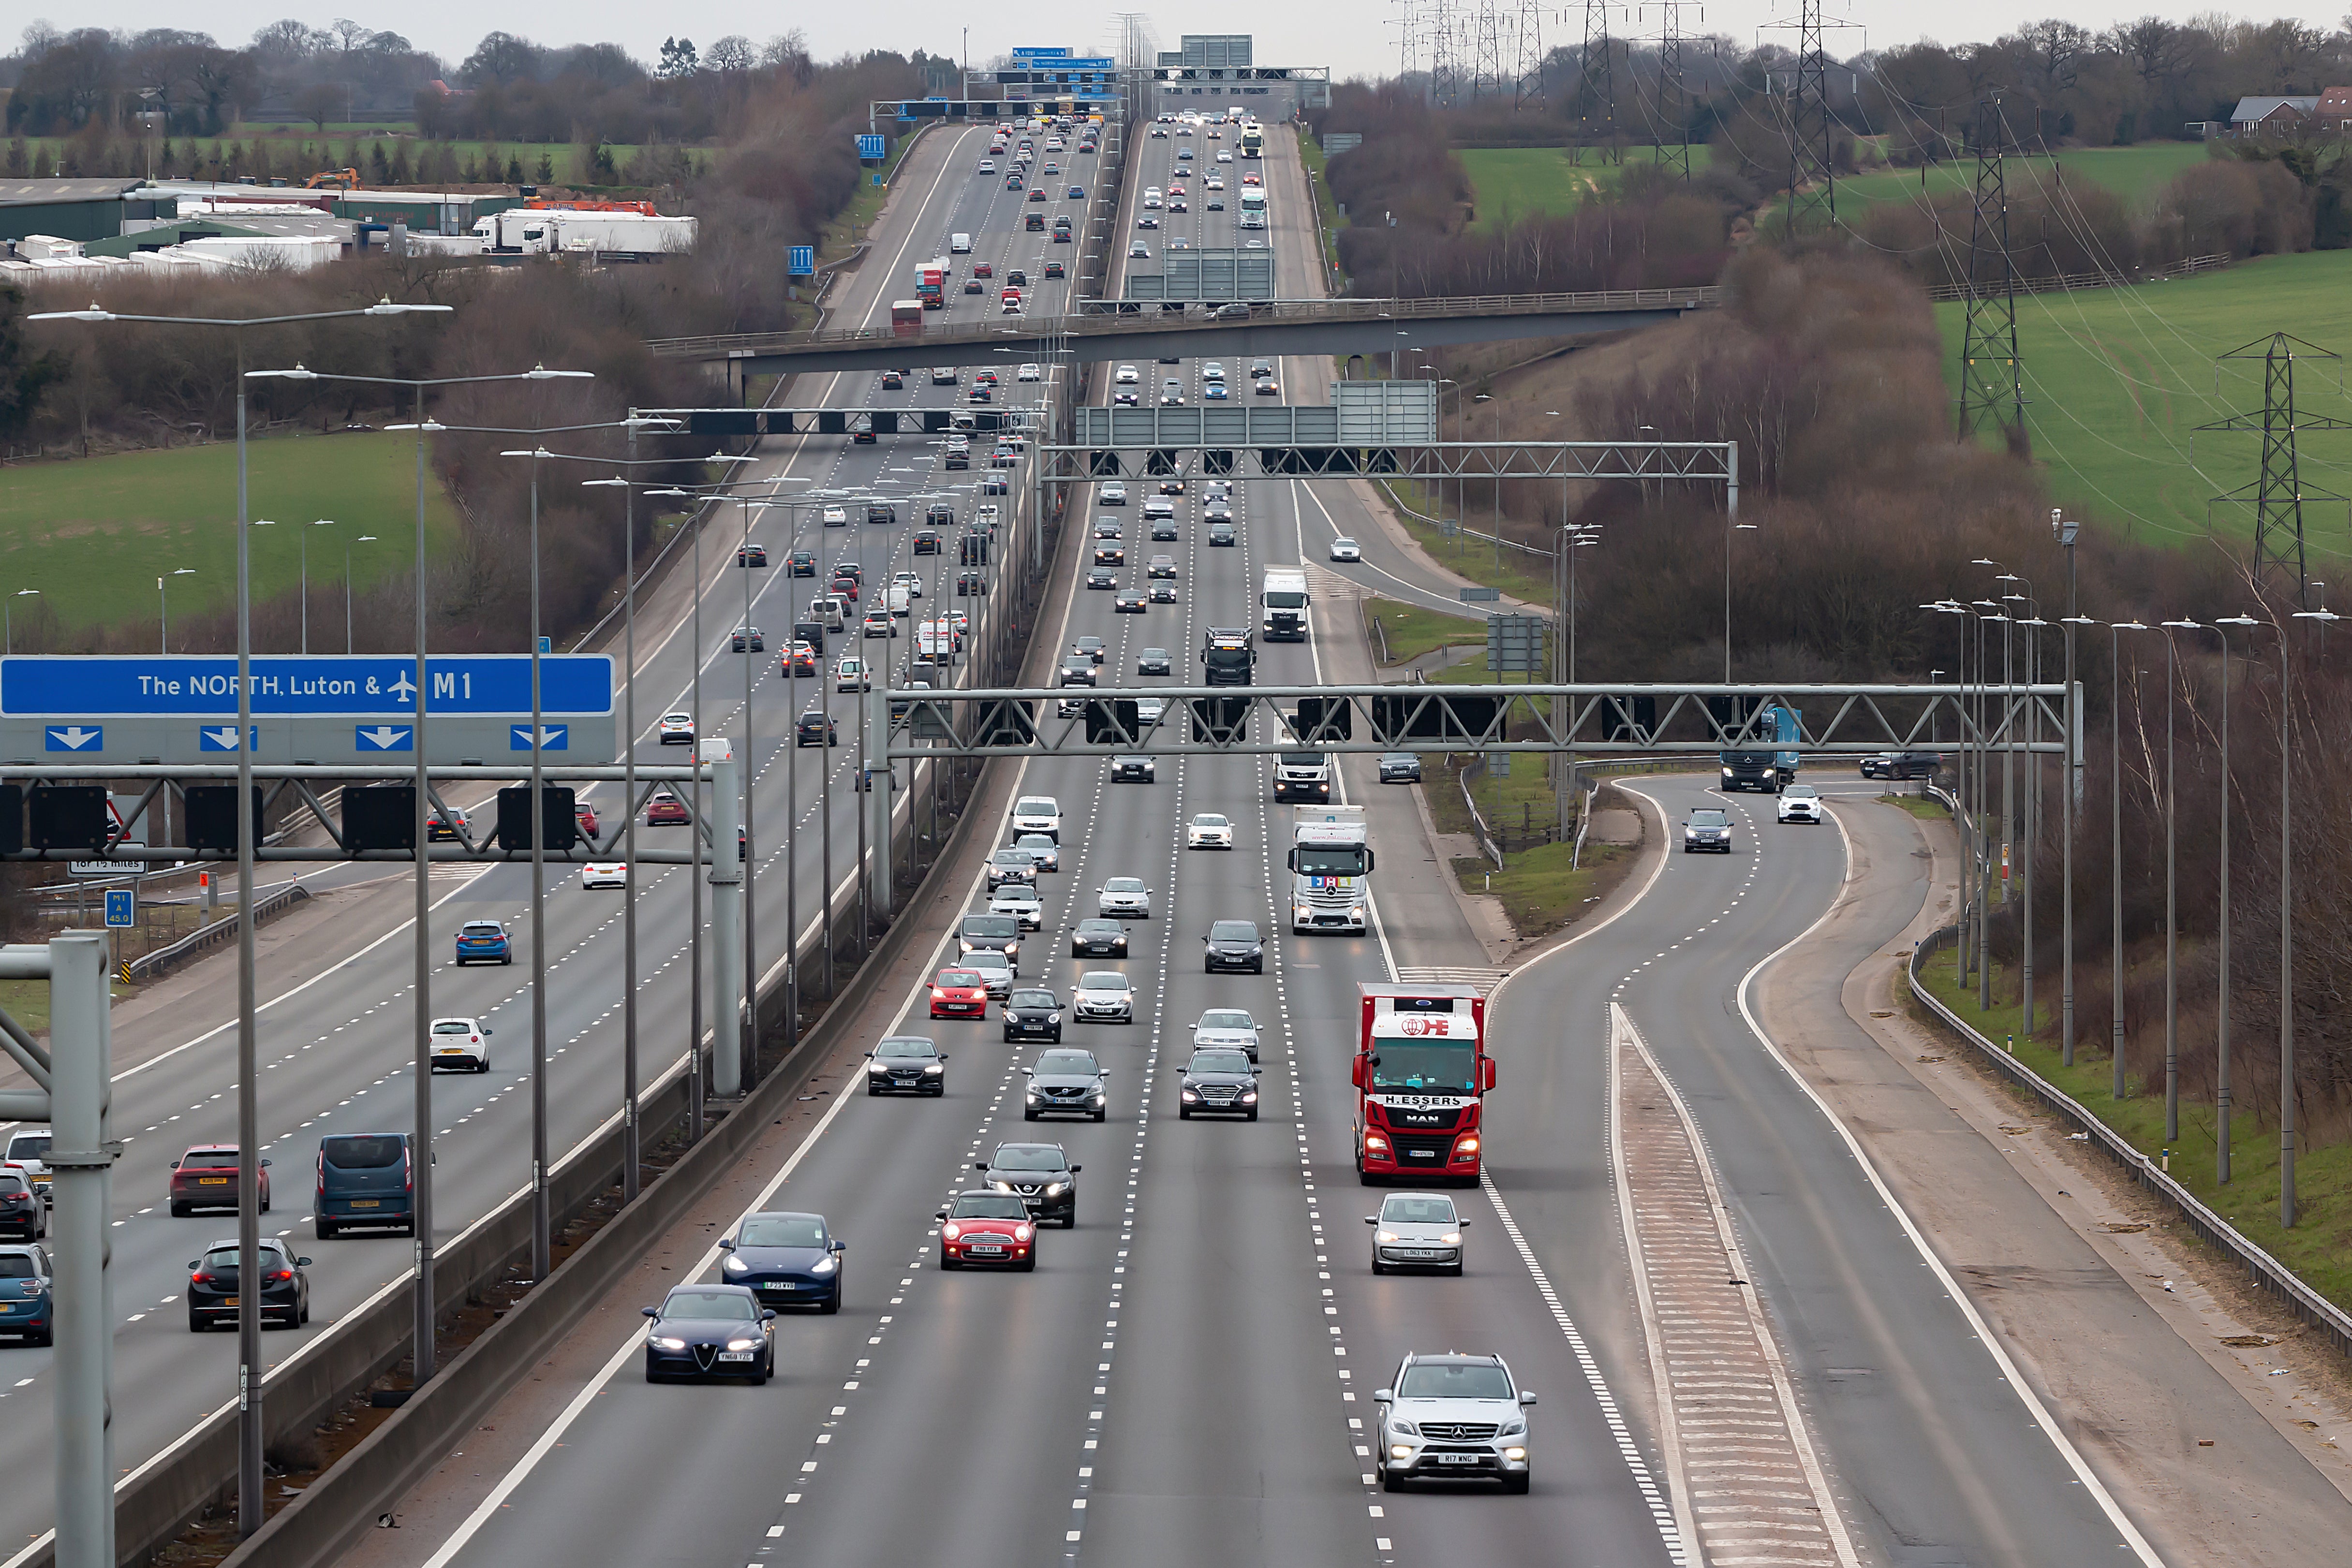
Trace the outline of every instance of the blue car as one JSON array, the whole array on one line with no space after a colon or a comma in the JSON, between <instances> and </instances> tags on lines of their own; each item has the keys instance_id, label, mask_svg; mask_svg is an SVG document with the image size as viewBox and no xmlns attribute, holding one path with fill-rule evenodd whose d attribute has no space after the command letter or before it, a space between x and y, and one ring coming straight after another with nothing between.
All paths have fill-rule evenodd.
<instances>
[{"instance_id":1,"label":"blue car","mask_svg":"<svg viewBox=\"0 0 2352 1568\"><path fill-rule=\"evenodd\" d=\"M846 1245L832 1235L823 1216L810 1213L762 1212L746 1216L734 1237L720 1240L722 1277L728 1283L746 1287L765 1305L809 1305L827 1314L838 1312L842 1301L843 1255Z\"/></svg>"},{"instance_id":2,"label":"blue car","mask_svg":"<svg viewBox=\"0 0 2352 1568\"><path fill-rule=\"evenodd\" d=\"M54 1343L53 1270L47 1248L37 1244L0 1246L0 1335L16 1335L33 1346L48 1346Z\"/></svg>"},{"instance_id":3,"label":"blue car","mask_svg":"<svg viewBox=\"0 0 2352 1568\"><path fill-rule=\"evenodd\" d=\"M744 1376L764 1385L774 1371L773 1311L763 1308L756 1296L745 1287L723 1284L702 1284L674 1287L662 1306L642 1309L650 1322L645 1342L646 1382L651 1383L672 1377Z\"/></svg>"},{"instance_id":4,"label":"blue car","mask_svg":"<svg viewBox=\"0 0 2352 1568\"><path fill-rule=\"evenodd\" d=\"M1083 186L1072 185L1067 188L1067 199L1074 200L1086 200L1086 193Z\"/></svg>"},{"instance_id":5,"label":"blue car","mask_svg":"<svg viewBox=\"0 0 2352 1568\"><path fill-rule=\"evenodd\" d=\"M455 964L459 967L477 962L491 962L510 965L512 960L510 943L503 926L497 921L469 921L461 925L456 939Z\"/></svg>"}]
</instances>

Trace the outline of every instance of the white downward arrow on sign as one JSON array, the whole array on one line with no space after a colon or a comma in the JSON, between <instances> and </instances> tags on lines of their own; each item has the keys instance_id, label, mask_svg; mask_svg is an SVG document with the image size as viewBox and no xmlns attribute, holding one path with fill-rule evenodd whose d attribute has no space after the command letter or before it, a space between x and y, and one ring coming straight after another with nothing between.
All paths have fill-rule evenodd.
<instances>
[{"instance_id":1,"label":"white downward arrow on sign","mask_svg":"<svg viewBox=\"0 0 2352 1568\"><path fill-rule=\"evenodd\" d=\"M51 735L66 747L78 749L100 737L101 730L77 726L51 730Z\"/></svg>"},{"instance_id":2,"label":"white downward arrow on sign","mask_svg":"<svg viewBox=\"0 0 2352 1568\"><path fill-rule=\"evenodd\" d=\"M380 725L373 730L363 729L357 732L377 747L389 749L404 738L408 733L406 729Z\"/></svg>"},{"instance_id":3,"label":"white downward arrow on sign","mask_svg":"<svg viewBox=\"0 0 2352 1568\"><path fill-rule=\"evenodd\" d=\"M206 737L217 747L224 749L236 749L237 737L236 730L231 727L205 730Z\"/></svg>"}]
</instances>

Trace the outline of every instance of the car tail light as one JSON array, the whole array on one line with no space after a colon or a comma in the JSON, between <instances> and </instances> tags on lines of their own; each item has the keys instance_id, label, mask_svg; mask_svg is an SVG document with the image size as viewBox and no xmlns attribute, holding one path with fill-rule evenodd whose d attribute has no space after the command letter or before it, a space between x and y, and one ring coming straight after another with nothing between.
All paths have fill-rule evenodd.
<instances>
[{"instance_id":1,"label":"car tail light","mask_svg":"<svg viewBox=\"0 0 2352 1568\"><path fill-rule=\"evenodd\" d=\"M950 1221L942 1228L942 1239L952 1241L960 1239L961 1232L961 1228L957 1222Z\"/></svg>"},{"instance_id":2,"label":"car tail light","mask_svg":"<svg viewBox=\"0 0 2352 1568\"><path fill-rule=\"evenodd\" d=\"M292 1270L281 1270L274 1272L271 1277L279 1281L291 1281L294 1277Z\"/></svg>"},{"instance_id":3,"label":"car tail light","mask_svg":"<svg viewBox=\"0 0 2352 1568\"><path fill-rule=\"evenodd\" d=\"M317 1188L319 1196L324 1197L326 1189L324 1155L322 1152L317 1157Z\"/></svg>"},{"instance_id":4,"label":"car tail light","mask_svg":"<svg viewBox=\"0 0 2352 1568\"><path fill-rule=\"evenodd\" d=\"M191 1276L191 1285L208 1285L214 1282L214 1278L209 1272L200 1271Z\"/></svg>"}]
</instances>

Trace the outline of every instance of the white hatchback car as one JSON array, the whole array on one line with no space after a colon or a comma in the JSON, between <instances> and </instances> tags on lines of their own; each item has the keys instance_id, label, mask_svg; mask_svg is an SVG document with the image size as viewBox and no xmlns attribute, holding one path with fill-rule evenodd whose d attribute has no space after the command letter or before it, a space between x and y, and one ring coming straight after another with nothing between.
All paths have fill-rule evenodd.
<instances>
[{"instance_id":1,"label":"white hatchback car","mask_svg":"<svg viewBox=\"0 0 2352 1568\"><path fill-rule=\"evenodd\" d=\"M1356 539L1346 537L1338 537L1332 540L1329 549L1329 559L1336 562L1356 562L1361 560L1360 549Z\"/></svg>"},{"instance_id":2,"label":"white hatchback car","mask_svg":"<svg viewBox=\"0 0 2352 1568\"><path fill-rule=\"evenodd\" d=\"M1023 929L1042 930L1043 908L1036 890L1032 884L1008 883L1001 886L991 895L987 912L993 915L1008 915L1015 916Z\"/></svg>"},{"instance_id":3,"label":"white hatchback car","mask_svg":"<svg viewBox=\"0 0 2352 1568\"><path fill-rule=\"evenodd\" d=\"M1202 813L1196 815L1187 823L1185 846L1189 849L1217 849L1231 850L1234 846L1234 834L1231 821L1221 813Z\"/></svg>"},{"instance_id":4,"label":"white hatchback car","mask_svg":"<svg viewBox=\"0 0 2352 1568\"><path fill-rule=\"evenodd\" d=\"M435 1019L431 1025L431 1071L457 1070L487 1073L489 1065L487 1040L493 1031L473 1017L457 1016Z\"/></svg>"},{"instance_id":5,"label":"white hatchback car","mask_svg":"<svg viewBox=\"0 0 2352 1568\"><path fill-rule=\"evenodd\" d=\"M1020 365L1016 372L1016 381L1023 382L1035 382L1043 380L1042 368L1039 364L1032 362Z\"/></svg>"},{"instance_id":6,"label":"white hatchback car","mask_svg":"<svg viewBox=\"0 0 2352 1568\"><path fill-rule=\"evenodd\" d=\"M1195 1051L1206 1048L1241 1049L1254 1063L1259 1059L1260 1032L1251 1014L1243 1009L1211 1009L1204 1011L1193 1027L1192 1044Z\"/></svg>"},{"instance_id":7,"label":"white hatchback car","mask_svg":"<svg viewBox=\"0 0 2352 1568\"><path fill-rule=\"evenodd\" d=\"M626 889L628 882L628 867L624 862L593 862L583 864L580 883L583 890L612 888Z\"/></svg>"},{"instance_id":8,"label":"white hatchback car","mask_svg":"<svg viewBox=\"0 0 2352 1568\"><path fill-rule=\"evenodd\" d=\"M661 745L681 744L692 746L695 737L692 714L685 712L675 712L662 716L657 725L657 738Z\"/></svg>"},{"instance_id":9,"label":"white hatchback car","mask_svg":"<svg viewBox=\"0 0 2352 1568\"><path fill-rule=\"evenodd\" d=\"M1141 879L1131 877L1112 877L1105 883L1098 895L1098 915L1107 918L1150 918L1150 894Z\"/></svg>"},{"instance_id":10,"label":"white hatchback car","mask_svg":"<svg viewBox=\"0 0 2352 1568\"><path fill-rule=\"evenodd\" d=\"M1823 808L1818 791L1812 785L1792 784L1784 789L1780 798L1776 821L1780 823L1799 822L1818 825L1823 821Z\"/></svg>"},{"instance_id":11,"label":"white hatchback car","mask_svg":"<svg viewBox=\"0 0 2352 1568\"><path fill-rule=\"evenodd\" d=\"M1081 974L1073 995L1072 1018L1074 1022L1134 1022L1134 994L1127 977L1118 971L1091 971Z\"/></svg>"}]
</instances>

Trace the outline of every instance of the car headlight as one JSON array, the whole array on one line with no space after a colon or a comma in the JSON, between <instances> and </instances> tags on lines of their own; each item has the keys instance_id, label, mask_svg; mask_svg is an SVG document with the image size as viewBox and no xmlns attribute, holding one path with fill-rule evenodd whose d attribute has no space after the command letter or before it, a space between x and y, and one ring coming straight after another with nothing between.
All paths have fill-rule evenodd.
<instances>
[{"instance_id":1,"label":"car headlight","mask_svg":"<svg viewBox=\"0 0 2352 1568\"><path fill-rule=\"evenodd\" d=\"M1034 1089L1025 1092L1024 1099L1029 1103L1034 1103L1040 1097Z\"/></svg>"},{"instance_id":2,"label":"car headlight","mask_svg":"<svg viewBox=\"0 0 2352 1568\"><path fill-rule=\"evenodd\" d=\"M935 1062L925 1066L922 1071L927 1075L943 1074L943 1065Z\"/></svg>"},{"instance_id":3,"label":"car headlight","mask_svg":"<svg viewBox=\"0 0 2352 1568\"><path fill-rule=\"evenodd\" d=\"M1196 1090L1187 1087L1181 1092L1181 1100L1187 1103L1194 1103L1198 1101L1199 1095Z\"/></svg>"},{"instance_id":4,"label":"car headlight","mask_svg":"<svg viewBox=\"0 0 2352 1568\"><path fill-rule=\"evenodd\" d=\"M1013 1190L1013 1186L1008 1182L1002 1180L995 1180L990 1184L994 1190L1009 1193Z\"/></svg>"},{"instance_id":5,"label":"car headlight","mask_svg":"<svg viewBox=\"0 0 2352 1568\"><path fill-rule=\"evenodd\" d=\"M744 1351L757 1348L761 1342L755 1339L742 1338L729 1341L726 1348L730 1351Z\"/></svg>"},{"instance_id":6,"label":"car headlight","mask_svg":"<svg viewBox=\"0 0 2352 1568\"><path fill-rule=\"evenodd\" d=\"M1044 1196L1050 1197L1059 1196L1066 1190L1068 1183L1056 1182L1048 1185L1044 1190Z\"/></svg>"},{"instance_id":7,"label":"car headlight","mask_svg":"<svg viewBox=\"0 0 2352 1568\"><path fill-rule=\"evenodd\" d=\"M1523 1462L1526 1458L1526 1448L1514 1446L1504 1450L1504 1458L1510 1462Z\"/></svg>"},{"instance_id":8,"label":"car headlight","mask_svg":"<svg viewBox=\"0 0 2352 1568\"><path fill-rule=\"evenodd\" d=\"M1525 1419L1514 1419L1502 1426L1498 1436L1506 1437L1522 1436L1528 1431Z\"/></svg>"},{"instance_id":9,"label":"car headlight","mask_svg":"<svg viewBox=\"0 0 2352 1568\"><path fill-rule=\"evenodd\" d=\"M835 1259L825 1257L815 1261L811 1268L811 1272L815 1275L826 1275L832 1273L837 1266Z\"/></svg>"},{"instance_id":10,"label":"car headlight","mask_svg":"<svg viewBox=\"0 0 2352 1568\"><path fill-rule=\"evenodd\" d=\"M1417 1427L1412 1421L1401 1419L1392 1419L1391 1425L1391 1435L1416 1438L1420 1437Z\"/></svg>"},{"instance_id":11,"label":"car headlight","mask_svg":"<svg viewBox=\"0 0 2352 1568\"><path fill-rule=\"evenodd\" d=\"M1376 1240L1383 1244L1395 1243L1398 1239L1397 1235L1393 1232L1382 1229L1376 1232Z\"/></svg>"},{"instance_id":12,"label":"car headlight","mask_svg":"<svg viewBox=\"0 0 2352 1568\"><path fill-rule=\"evenodd\" d=\"M1258 1099L1257 1093L1255 1090L1245 1092L1239 1097L1242 1103L1254 1104Z\"/></svg>"},{"instance_id":13,"label":"car headlight","mask_svg":"<svg viewBox=\"0 0 2352 1568\"><path fill-rule=\"evenodd\" d=\"M722 1261L722 1271L731 1274L747 1271L749 1266L740 1258L730 1255Z\"/></svg>"},{"instance_id":14,"label":"car headlight","mask_svg":"<svg viewBox=\"0 0 2352 1568\"><path fill-rule=\"evenodd\" d=\"M1447 1246L1459 1246L1462 1239L1458 1232L1444 1234L1440 1239L1442 1244Z\"/></svg>"},{"instance_id":15,"label":"car headlight","mask_svg":"<svg viewBox=\"0 0 2352 1568\"><path fill-rule=\"evenodd\" d=\"M1396 1444L1391 1447L1391 1458L1402 1460L1410 1459L1412 1453L1412 1448L1405 1444Z\"/></svg>"},{"instance_id":16,"label":"car headlight","mask_svg":"<svg viewBox=\"0 0 2352 1568\"><path fill-rule=\"evenodd\" d=\"M889 1071L886 1063L879 1061L869 1062L867 1070L871 1075L879 1076L887 1076ZM939 995L935 988L934 995Z\"/></svg>"},{"instance_id":17,"label":"car headlight","mask_svg":"<svg viewBox=\"0 0 2352 1568\"><path fill-rule=\"evenodd\" d=\"M1057 1010L1047 1014L1045 1021L1050 1024L1059 1024L1061 1016Z\"/></svg>"},{"instance_id":18,"label":"car headlight","mask_svg":"<svg viewBox=\"0 0 2352 1568\"><path fill-rule=\"evenodd\" d=\"M674 1351L686 1349L685 1343L682 1339L660 1336L656 1334L648 1336L648 1343L662 1349Z\"/></svg>"},{"instance_id":19,"label":"car headlight","mask_svg":"<svg viewBox=\"0 0 2352 1568\"><path fill-rule=\"evenodd\" d=\"M1734 770L1728 767L1724 767L1721 770L1722 776L1727 779L1733 777Z\"/></svg>"},{"instance_id":20,"label":"car headlight","mask_svg":"<svg viewBox=\"0 0 2352 1568\"><path fill-rule=\"evenodd\" d=\"M1366 916L1366 909L1361 905L1351 906L1351 918L1361 920Z\"/></svg>"}]
</instances>

